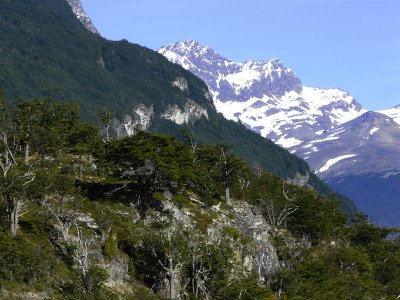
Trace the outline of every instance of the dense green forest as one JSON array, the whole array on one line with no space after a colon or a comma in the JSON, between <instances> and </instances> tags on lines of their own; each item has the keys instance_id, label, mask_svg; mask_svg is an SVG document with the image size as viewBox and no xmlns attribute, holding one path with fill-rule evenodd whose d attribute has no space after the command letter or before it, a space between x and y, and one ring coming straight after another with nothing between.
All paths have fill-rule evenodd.
<instances>
[{"instance_id":1,"label":"dense green forest","mask_svg":"<svg viewBox=\"0 0 400 300\"><path fill-rule=\"evenodd\" d=\"M97 128L80 120L78 107L68 103L36 99L32 101L20 100L12 113L7 113L2 98L0 116L0 298L8 299L396 299L400 292L400 244L395 230L379 228L367 222L366 216L359 215L351 225L339 210L338 200L281 180L262 168L251 166L232 154L225 144L202 144L189 132L182 133L182 143L173 137L138 130L135 136L116 139L100 135Z\"/></svg>"},{"instance_id":2,"label":"dense green forest","mask_svg":"<svg viewBox=\"0 0 400 300\"><path fill-rule=\"evenodd\" d=\"M178 65L170 63L166 58L154 51L126 41L110 41L88 31L78 20L65 0L20 0L18 1L0 1L0 87L9 101L5 104L9 110L15 109L20 96L26 98L43 97L79 105L81 119L100 124L98 110L107 107L121 123L128 116L133 117L135 108L140 105L153 109L154 113L151 119L150 131L174 136L180 138L183 126L202 143L222 143L232 146L232 152L244 159L251 165L260 165L279 177L286 178L294 178L297 173L309 177L308 184L323 193L329 194L334 192L314 175L305 161L291 154L286 150L235 122L226 120L221 114L217 113L209 96L207 86L198 78ZM181 126L160 117L165 110L172 106L183 108L189 98L207 111L208 117ZM342 210L353 216L356 211L354 204L348 199L341 197ZM180 89L172 84L178 78L183 78L187 84L187 89Z\"/></svg>"}]
</instances>

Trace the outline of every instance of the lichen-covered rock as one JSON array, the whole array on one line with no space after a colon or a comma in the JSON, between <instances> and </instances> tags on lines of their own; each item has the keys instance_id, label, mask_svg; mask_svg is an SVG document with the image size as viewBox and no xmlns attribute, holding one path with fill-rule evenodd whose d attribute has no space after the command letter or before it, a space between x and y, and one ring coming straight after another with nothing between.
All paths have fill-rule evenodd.
<instances>
[{"instance_id":1,"label":"lichen-covered rock","mask_svg":"<svg viewBox=\"0 0 400 300\"><path fill-rule=\"evenodd\" d=\"M128 274L129 268L129 261L127 257L122 256L118 256L118 257L109 262L105 263L104 264L103 266L106 270L108 274L108 278L106 284L110 287L114 287L122 284L127 280L130 278Z\"/></svg>"},{"instance_id":2,"label":"lichen-covered rock","mask_svg":"<svg viewBox=\"0 0 400 300\"><path fill-rule=\"evenodd\" d=\"M276 250L269 238L270 226L263 217L260 210L256 207L244 202L233 202L231 208L221 204L213 206L207 209L195 202L188 207L179 208L168 195L164 195L165 199L162 203L163 211L149 210L146 214L144 223L148 225L158 222L168 223L169 227L163 233L165 236L177 234L183 231L190 232L189 238L189 244L195 244L200 235L205 241L206 245L219 245L224 241L228 243L232 250L233 256L230 258L233 266L229 277L234 278L238 276L247 276L255 273L259 275L260 283L264 281L278 269L279 263ZM173 287L172 293L176 295L176 299L181 299L182 292L185 284L184 276L181 266L177 262L169 272L174 276L166 276L160 284L159 292L166 297ZM201 222L206 222L207 226L206 233L200 225ZM170 282L173 278L174 282ZM197 215L197 221L195 215Z\"/></svg>"}]
</instances>

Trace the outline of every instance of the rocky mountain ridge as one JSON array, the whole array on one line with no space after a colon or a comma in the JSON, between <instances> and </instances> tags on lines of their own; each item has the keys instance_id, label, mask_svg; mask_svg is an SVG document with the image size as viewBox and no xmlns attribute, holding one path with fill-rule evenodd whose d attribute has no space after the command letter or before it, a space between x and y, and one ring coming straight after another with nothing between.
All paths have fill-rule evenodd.
<instances>
[{"instance_id":1,"label":"rocky mountain ridge","mask_svg":"<svg viewBox=\"0 0 400 300\"><path fill-rule=\"evenodd\" d=\"M90 31L94 33L99 34L97 28L93 25L92 21L89 16L85 13L83 6L80 0L67 0L68 4L71 6L74 13L84 26Z\"/></svg>"},{"instance_id":2,"label":"rocky mountain ridge","mask_svg":"<svg viewBox=\"0 0 400 300\"><path fill-rule=\"evenodd\" d=\"M303 142L313 139L324 131L355 118L366 111L361 106L351 95L339 89L322 89L303 86L301 81L293 71L277 59L257 62L253 61L238 63L225 59L209 47L200 45L197 41L184 41L158 49L159 52L173 62L179 64L204 80L209 87L214 97L215 106L226 118L240 122L249 128L272 140L278 144L293 151Z\"/></svg>"}]
</instances>

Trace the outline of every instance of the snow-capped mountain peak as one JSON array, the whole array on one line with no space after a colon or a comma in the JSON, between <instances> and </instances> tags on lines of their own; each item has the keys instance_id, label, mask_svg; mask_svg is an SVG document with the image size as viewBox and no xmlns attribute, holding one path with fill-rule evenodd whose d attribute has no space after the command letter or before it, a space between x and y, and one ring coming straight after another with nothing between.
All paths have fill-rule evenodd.
<instances>
[{"instance_id":1,"label":"snow-capped mountain peak","mask_svg":"<svg viewBox=\"0 0 400 300\"><path fill-rule=\"evenodd\" d=\"M250 97L255 96L261 98L266 95L278 95L282 96L287 92L294 90L301 93L302 87L300 79L278 59L266 61L257 61L235 62L221 56L210 47L202 45L194 40L189 41L184 41L160 48L159 52L173 62L179 64L204 80L218 100L224 102L232 100L237 101L247 101Z\"/></svg>"},{"instance_id":2,"label":"snow-capped mountain peak","mask_svg":"<svg viewBox=\"0 0 400 300\"><path fill-rule=\"evenodd\" d=\"M322 89L303 86L301 81L293 71L276 58L264 61L255 61L235 62L220 55L210 47L202 45L195 41L191 40L175 43L158 50L171 61L179 64L201 78L206 82L214 96L214 102L217 108L226 118L240 122L255 131L294 152L297 146L308 140L312 139L326 130L355 118L364 112L360 104L348 93L339 89Z\"/></svg>"}]
</instances>

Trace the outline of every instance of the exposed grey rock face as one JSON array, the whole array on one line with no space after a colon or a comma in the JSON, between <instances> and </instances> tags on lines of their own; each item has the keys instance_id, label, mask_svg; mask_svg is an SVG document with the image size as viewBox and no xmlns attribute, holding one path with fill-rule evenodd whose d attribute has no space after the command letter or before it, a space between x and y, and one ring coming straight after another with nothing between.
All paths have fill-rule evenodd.
<instances>
[{"instance_id":1,"label":"exposed grey rock face","mask_svg":"<svg viewBox=\"0 0 400 300\"><path fill-rule=\"evenodd\" d=\"M234 225L244 237L250 237L253 241L250 253L245 258L245 267L250 271L256 272L259 276L261 280L274 273L279 268L279 263L275 247L274 247L269 239L269 231L271 230L271 226L266 222L258 208L252 206L244 202L242 203L234 203L233 209L235 218L234 221Z\"/></svg>"},{"instance_id":2,"label":"exposed grey rock face","mask_svg":"<svg viewBox=\"0 0 400 300\"><path fill-rule=\"evenodd\" d=\"M188 99L183 109L180 108L176 105L168 108L160 117L165 119L170 120L179 125L186 124L196 121L203 117L208 118L208 114L206 109L192 100Z\"/></svg>"},{"instance_id":3,"label":"exposed grey rock face","mask_svg":"<svg viewBox=\"0 0 400 300\"><path fill-rule=\"evenodd\" d=\"M148 107L142 104L140 104L134 108L131 114L126 115L123 122L116 118L113 119L111 123L111 130L116 137L119 138L126 136L131 136L136 134L137 130L147 130L151 125L152 120L154 116L154 111L153 107Z\"/></svg>"},{"instance_id":4,"label":"exposed grey rock face","mask_svg":"<svg viewBox=\"0 0 400 300\"><path fill-rule=\"evenodd\" d=\"M74 13L84 26L91 32L99 34L98 30L96 28L93 24L91 20L84 11L83 6L80 0L67 0L67 1L71 7Z\"/></svg>"},{"instance_id":5,"label":"exposed grey rock face","mask_svg":"<svg viewBox=\"0 0 400 300\"><path fill-rule=\"evenodd\" d=\"M280 266L276 250L271 241L269 235L271 227L263 217L259 209L245 202L239 202L233 201L231 208L221 208L221 204L205 209L199 201L191 197L193 208L180 208L170 200L172 196L169 192L165 192L162 203L163 209L159 211L152 209L147 212L143 223L149 226L154 223L160 222L169 224L162 234L166 238L183 231L190 231L190 244L195 245L200 243L206 248L211 246L220 245L223 241L228 242L234 254L232 258L232 262L236 267L230 271L230 277L235 278L240 275L257 273L262 281L275 272ZM164 280L158 288L161 295L168 296L172 288L175 290L171 293L176 295L176 299L183 299L182 295L184 282L182 281L183 275L177 262L173 272L174 283L169 280ZM212 222L208 224L206 233L199 228L196 220L194 211L201 213L203 217L212 218ZM244 244L227 234L227 232L234 232L248 242Z\"/></svg>"},{"instance_id":6,"label":"exposed grey rock face","mask_svg":"<svg viewBox=\"0 0 400 300\"><path fill-rule=\"evenodd\" d=\"M107 270L108 276L106 284L110 287L114 287L124 283L125 282L130 279L128 273L129 269L129 259L126 257L121 256L109 262L104 264L103 267Z\"/></svg>"},{"instance_id":7,"label":"exposed grey rock face","mask_svg":"<svg viewBox=\"0 0 400 300\"><path fill-rule=\"evenodd\" d=\"M182 77L178 77L172 84L174 86L178 87L181 91L185 92L188 91L188 84L186 79Z\"/></svg>"}]
</instances>

